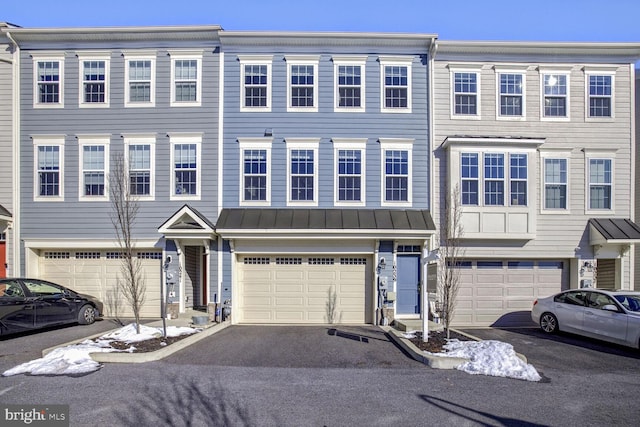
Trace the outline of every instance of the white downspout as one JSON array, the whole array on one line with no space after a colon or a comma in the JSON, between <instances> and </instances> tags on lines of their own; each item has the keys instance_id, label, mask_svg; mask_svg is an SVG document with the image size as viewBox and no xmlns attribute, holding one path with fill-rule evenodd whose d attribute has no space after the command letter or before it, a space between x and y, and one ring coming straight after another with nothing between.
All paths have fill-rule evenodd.
<instances>
[{"instance_id":1,"label":"white downspout","mask_svg":"<svg viewBox=\"0 0 640 427\"><path fill-rule=\"evenodd\" d=\"M633 63L630 63L630 84L631 88L630 107L632 113L630 119L630 155L631 175L630 192L632 203L630 203L630 217L631 221L635 221L635 202L636 188L637 186L635 177L636 175L636 153L638 141L635 141L636 133L636 114L635 114L637 106L635 101L636 95L636 84L635 67ZM630 245L630 250L628 251L629 259L629 280L628 287L623 287L623 289L633 290L635 287L635 259L636 245ZM624 269L622 269L622 274L624 274Z\"/></svg>"},{"instance_id":2,"label":"white downspout","mask_svg":"<svg viewBox=\"0 0 640 427\"><path fill-rule=\"evenodd\" d=\"M21 240L21 227L20 180L21 172L20 157L20 131L21 127L20 102L20 48L18 44L9 32L6 32L7 37L15 46L13 66L12 87L13 106L12 125L12 139L13 144L12 151L13 173L14 179L12 184L13 216L13 224L11 248L13 253L12 257L13 261L9 268L8 275L16 277L27 275L21 266L22 265L20 252Z\"/></svg>"},{"instance_id":3,"label":"white downspout","mask_svg":"<svg viewBox=\"0 0 640 427\"><path fill-rule=\"evenodd\" d=\"M219 57L219 103L218 126L218 170L217 211L217 218L219 218L223 205L223 174L224 132L224 53L221 45ZM221 311L221 305L222 301L221 296L223 276L223 246L222 237L218 236L217 241L218 245L217 258L217 287L216 300L217 306Z\"/></svg>"}]
</instances>

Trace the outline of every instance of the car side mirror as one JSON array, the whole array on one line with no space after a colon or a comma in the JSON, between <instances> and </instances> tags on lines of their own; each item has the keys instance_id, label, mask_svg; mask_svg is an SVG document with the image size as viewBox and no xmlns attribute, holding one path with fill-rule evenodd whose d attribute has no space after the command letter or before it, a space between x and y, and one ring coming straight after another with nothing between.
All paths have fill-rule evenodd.
<instances>
[{"instance_id":1,"label":"car side mirror","mask_svg":"<svg viewBox=\"0 0 640 427\"><path fill-rule=\"evenodd\" d=\"M618 308L615 305L611 304L607 304L602 307L603 310L614 312L619 312Z\"/></svg>"}]
</instances>

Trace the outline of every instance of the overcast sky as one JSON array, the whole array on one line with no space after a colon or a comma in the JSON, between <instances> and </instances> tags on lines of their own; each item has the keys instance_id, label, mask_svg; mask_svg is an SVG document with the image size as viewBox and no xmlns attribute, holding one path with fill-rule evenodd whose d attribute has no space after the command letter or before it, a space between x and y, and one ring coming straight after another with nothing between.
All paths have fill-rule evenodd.
<instances>
[{"instance_id":1,"label":"overcast sky","mask_svg":"<svg viewBox=\"0 0 640 427\"><path fill-rule=\"evenodd\" d=\"M69 27L179 25L217 24L228 30L325 31L350 31L436 33L440 39L455 40L496 40L640 42L640 0L542 0L530 1L508 0L229 0L112 0L95 2L74 0L1 0L0 20L25 27Z\"/></svg>"}]
</instances>

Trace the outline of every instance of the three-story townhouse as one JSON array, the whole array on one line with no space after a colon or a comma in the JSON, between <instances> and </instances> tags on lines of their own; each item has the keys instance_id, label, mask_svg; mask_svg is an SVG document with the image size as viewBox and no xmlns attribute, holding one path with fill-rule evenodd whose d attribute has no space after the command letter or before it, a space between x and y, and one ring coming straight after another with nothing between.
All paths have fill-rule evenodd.
<instances>
[{"instance_id":1,"label":"three-story townhouse","mask_svg":"<svg viewBox=\"0 0 640 427\"><path fill-rule=\"evenodd\" d=\"M507 325L529 320L529 311L535 299L568 288L588 287L633 289L633 247L640 239L640 229L634 222L635 165L634 158L634 64L640 54L640 45L629 43L438 42L434 64L433 116L434 120L434 215L438 228L442 227L446 201L458 205L461 211L463 261L458 263L460 281L454 324L469 326Z\"/></svg>"}]
</instances>

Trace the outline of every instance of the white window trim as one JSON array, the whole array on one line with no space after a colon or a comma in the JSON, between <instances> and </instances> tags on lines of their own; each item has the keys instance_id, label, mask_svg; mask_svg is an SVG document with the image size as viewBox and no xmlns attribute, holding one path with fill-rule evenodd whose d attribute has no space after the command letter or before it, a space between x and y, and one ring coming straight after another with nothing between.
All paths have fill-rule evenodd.
<instances>
[{"instance_id":1,"label":"white window trim","mask_svg":"<svg viewBox=\"0 0 640 427\"><path fill-rule=\"evenodd\" d=\"M367 56L333 56L334 70L334 112L365 112L366 108L366 64ZM343 107L339 106L339 66L359 66L361 71L360 98L361 103L360 107Z\"/></svg>"},{"instance_id":2,"label":"white window trim","mask_svg":"<svg viewBox=\"0 0 640 427\"><path fill-rule=\"evenodd\" d=\"M110 105L110 56L110 52L83 52L77 54L78 60L79 79L78 82L79 104L79 108L108 108ZM105 97L104 102L97 102L93 103L84 101L84 61L103 61L105 64L105 79L104 83L105 87Z\"/></svg>"},{"instance_id":3,"label":"white window trim","mask_svg":"<svg viewBox=\"0 0 640 427\"><path fill-rule=\"evenodd\" d=\"M585 201L585 213L592 215L611 215L612 212L615 212L615 187L616 169L615 167L616 159L615 159L617 150L605 149L584 149L585 157ZM590 161L593 160L611 160L611 205L609 209L590 209L590 188L591 184L590 179Z\"/></svg>"},{"instance_id":4,"label":"white window trim","mask_svg":"<svg viewBox=\"0 0 640 427\"><path fill-rule=\"evenodd\" d=\"M571 120L570 108L571 104L571 75L570 71L563 71L555 69L540 69L540 117L541 121L545 121L566 122ZM564 95L565 101L566 116L545 116L545 100L546 96L544 92L544 77L547 75L564 75L566 78L566 94ZM558 97L554 95L550 95L550 97Z\"/></svg>"},{"instance_id":5,"label":"white window trim","mask_svg":"<svg viewBox=\"0 0 640 427\"><path fill-rule=\"evenodd\" d=\"M613 121L615 118L615 80L616 70L614 67L606 66L599 67L595 66L584 67L585 97L585 121L591 121L602 122ZM594 116L590 116L590 76L611 76L611 115L602 117Z\"/></svg>"},{"instance_id":6,"label":"white window trim","mask_svg":"<svg viewBox=\"0 0 640 427\"><path fill-rule=\"evenodd\" d=\"M273 55L237 55L240 62L240 111L245 112L270 112L272 107L272 71ZM266 107L254 107L245 105L246 86L245 81L245 65L265 65L267 68L267 92Z\"/></svg>"},{"instance_id":7,"label":"white window trim","mask_svg":"<svg viewBox=\"0 0 640 427\"><path fill-rule=\"evenodd\" d=\"M450 72L450 118L454 120L481 120L481 76L482 78L481 69L477 67L479 66L473 65L466 66L462 64L457 64L454 66L449 66ZM476 74L476 100L477 106L475 115L468 114L455 114L455 73L463 73Z\"/></svg>"},{"instance_id":8,"label":"white window trim","mask_svg":"<svg viewBox=\"0 0 640 427\"><path fill-rule=\"evenodd\" d=\"M125 93L124 106L128 108L151 107L155 107L156 93L156 52L133 52L123 52L125 63ZM129 69L130 61L150 61L151 65L150 90L150 102L134 102L130 101L130 76Z\"/></svg>"},{"instance_id":9,"label":"white window trim","mask_svg":"<svg viewBox=\"0 0 640 427\"><path fill-rule=\"evenodd\" d=\"M156 172L155 157L156 135L123 135L124 140L125 160L125 168L127 172L127 185L130 185L129 173L130 171L129 150L131 145L150 145L150 195L135 195L136 198L141 201L150 201L155 200L155 176Z\"/></svg>"},{"instance_id":10,"label":"white window trim","mask_svg":"<svg viewBox=\"0 0 640 427\"><path fill-rule=\"evenodd\" d=\"M302 56L298 55L288 55L284 58L287 63L287 112L317 112L319 102L318 93L319 75L318 77L319 61L320 57L317 55ZM293 107L291 101L291 67L295 65L312 65L314 70L314 82L313 89L314 105L311 107Z\"/></svg>"},{"instance_id":11,"label":"white window trim","mask_svg":"<svg viewBox=\"0 0 640 427\"><path fill-rule=\"evenodd\" d=\"M201 200L201 186L202 157L201 153L202 139L202 134L170 134L170 172L171 176L170 181L170 200ZM175 145L180 145L184 144L196 144L196 195L179 195L175 193L175 152L174 154Z\"/></svg>"},{"instance_id":12,"label":"white window trim","mask_svg":"<svg viewBox=\"0 0 640 427\"><path fill-rule=\"evenodd\" d=\"M271 206L271 154L273 138L238 138L240 153L240 165L239 170L240 174L239 183L239 206ZM245 189L244 186L244 150L265 150L267 157L266 186L266 200L262 201L246 200L244 198Z\"/></svg>"},{"instance_id":13,"label":"white window trim","mask_svg":"<svg viewBox=\"0 0 640 427\"><path fill-rule=\"evenodd\" d=\"M188 107L201 106L202 98L202 80L203 78L202 71L203 51L168 51L171 58L171 77L170 100L170 107ZM189 102L175 101L176 92L175 87L176 82L175 69L175 62L178 60L196 60L197 62L196 68L197 72L196 89L196 100Z\"/></svg>"},{"instance_id":14,"label":"white window trim","mask_svg":"<svg viewBox=\"0 0 640 427\"><path fill-rule=\"evenodd\" d=\"M318 150L319 146L320 138L286 138L285 141L287 152L287 182L286 186L287 196L287 206L318 206L318 197L319 193L318 188L319 166ZM313 179L314 183L313 196L313 200L309 201L304 201L292 200L291 195L291 150L312 150L314 153L314 174Z\"/></svg>"},{"instance_id":15,"label":"white window trim","mask_svg":"<svg viewBox=\"0 0 640 427\"><path fill-rule=\"evenodd\" d=\"M63 52L50 52L48 53L39 53L36 55L32 55L33 65L33 108L64 108L64 66L65 56ZM37 64L40 62L59 62L59 101L56 103L43 103L39 102L38 77L38 68Z\"/></svg>"},{"instance_id":16,"label":"white window trim","mask_svg":"<svg viewBox=\"0 0 640 427\"><path fill-rule=\"evenodd\" d=\"M412 70L413 57L401 56L380 56L379 58L381 75L380 80L380 102L381 112L388 113L412 113L412 80L413 68ZM385 103L386 99L385 88L385 66L407 66L407 108L387 108Z\"/></svg>"},{"instance_id":17,"label":"white window trim","mask_svg":"<svg viewBox=\"0 0 640 427\"><path fill-rule=\"evenodd\" d=\"M381 153L381 179L380 183L381 193L381 206L395 206L408 207L412 206L412 200L413 184L412 186L413 172L412 155L414 139L402 138L379 138ZM407 173L408 177L407 184L407 201L386 201L386 157L385 152L388 150L399 150L408 152L407 161L408 165L408 169Z\"/></svg>"},{"instance_id":18,"label":"white window trim","mask_svg":"<svg viewBox=\"0 0 640 427\"><path fill-rule=\"evenodd\" d=\"M65 136L55 136L39 135L37 136L33 136L34 151L33 172L34 201L45 202L59 202L64 201L64 157ZM59 196L40 196L39 191L38 166L38 146L59 146Z\"/></svg>"},{"instance_id":19,"label":"white window trim","mask_svg":"<svg viewBox=\"0 0 640 427\"><path fill-rule=\"evenodd\" d=\"M514 68L508 68L494 67L496 71L496 120L517 121L526 121L526 105L527 101L526 94L527 83L526 85L527 75L526 70ZM505 116L501 115L501 103L500 80L500 76L503 74L518 74L522 76L522 116Z\"/></svg>"},{"instance_id":20,"label":"white window trim","mask_svg":"<svg viewBox=\"0 0 640 427\"><path fill-rule=\"evenodd\" d=\"M110 142L110 135L77 135L78 139L79 155L79 177L78 181L79 187L79 201L105 201L109 200L109 172L110 156L109 152ZM83 166L84 156L84 146L104 146L104 152L104 195L100 196L89 196L84 194L84 170Z\"/></svg>"},{"instance_id":21,"label":"white window trim","mask_svg":"<svg viewBox=\"0 0 640 427\"><path fill-rule=\"evenodd\" d=\"M334 149L334 204L337 206L366 206L366 150L367 138L332 138ZM343 201L339 200L339 150L359 150L361 153L361 172L360 176L361 182L361 201Z\"/></svg>"},{"instance_id":22,"label":"white window trim","mask_svg":"<svg viewBox=\"0 0 640 427\"><path fill-rule=\"evenodd\" d=\"M540 205L540 213L544 215L566 215L571 214L571 150L542 150L539 152L540 156ZM557 159L566 160L567 166L566 200L566 209L550 209L545 207L546 198L546 179L545 181L546 166L545 161L548 159Z\"/></svg>"}]
</instances>

